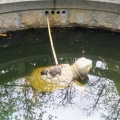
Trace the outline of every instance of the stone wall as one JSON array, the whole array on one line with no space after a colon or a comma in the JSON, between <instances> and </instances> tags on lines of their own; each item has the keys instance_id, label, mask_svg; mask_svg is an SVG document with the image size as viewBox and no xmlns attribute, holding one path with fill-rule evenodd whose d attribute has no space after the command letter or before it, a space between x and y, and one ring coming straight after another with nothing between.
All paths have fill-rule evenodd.
<instances>
[{"instance_id":1,"label":"stone wall","mask_svg":"<svg viewBox=\"0 0 120 120\"><path fill-rule=\"evenodd\" d=\"M49 12L49 18L51 26L56 27L56 26L61 27L72 27L76 26L91 27L103 28L112 30L116 31L120 31L120 10L118 9L114 9L112 8L110 9L111 4L104 4L107 5L105 9L104 7L106 6L97 9L97 6L94 4L99 4L97 3L93 4L90 8L91 3L89 4L87 3L81 4L84 5L79 7L77 3L76 7L71 5L69 1L69 3L65 8L65 4L63 5L60 3L56 4L56 8L52 8L54 7L52 6L47 9L37 9L40 7L32 9L31 10L29 6L28 8L30 9L22 9L16 10L6 11L2 9L0 11L0 33L11 31L19 30L33 28L38 28L47 27L46 18L46 12ZM120 4L112 4L114 8L115 7L120 7ZM86 4L90 6L87 8ZM100 3L99 5L101 6L102 4ZM3 10L4 12L1 11Z\"/></svg>"}]
</instances>

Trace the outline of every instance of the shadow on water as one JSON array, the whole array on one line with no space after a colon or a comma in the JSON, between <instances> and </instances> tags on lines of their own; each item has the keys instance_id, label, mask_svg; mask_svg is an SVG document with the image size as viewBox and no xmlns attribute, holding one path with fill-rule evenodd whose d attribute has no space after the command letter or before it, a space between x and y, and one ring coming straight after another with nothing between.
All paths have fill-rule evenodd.
<instances>
[{"instance_id":1,"label":"shadow on water","mask_svg":"<svg viewBox=\"0 0 120 120\"><path fill-rule=\"evenodd\" d=\"M109 32L110 31L88 29L78 28L69 28L63 29L53 28L52 33L55 47L58 58L59 64L66 63L73 64L79 57L85 57L93 61L93 67L89 74L87 75L89 80L85 81L84 86L78 86L73 83L72 85L68 85L66 88L57 90L50 93L43 93L34 89L30 84L29 79L31 72L35 69L39 67L52 65L54 64L49 43L47 29L34 29L9 33L7 33L7 37L0 37L0 57L1 55L0 64L0 120L14 120L18 119L29 120L67 120L87 120L120 120L120 56L120 40L119 42L120 35L119 33Z\"/></svg>"}]
</instances>

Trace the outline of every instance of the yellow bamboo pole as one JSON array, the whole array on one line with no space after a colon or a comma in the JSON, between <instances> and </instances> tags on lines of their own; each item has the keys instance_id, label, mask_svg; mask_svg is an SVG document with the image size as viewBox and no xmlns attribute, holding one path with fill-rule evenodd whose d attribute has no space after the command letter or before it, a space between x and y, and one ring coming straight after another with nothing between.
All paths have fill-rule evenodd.
<instances>
[{"instance_id":1,"label":"yellow bamboo pole","mask_svg":"<svg viewBox=\"0 0 120 120\"><path fill-rule=\"evenodd\" d=\"M48 30L50 41L51 46L53 54L53 55L55 62L56 66L58 63L58 62L54 48L52 37L51 33L49 20L48 15L45 16L47 16L47 20Z\"/></svg>"}]
</instances>

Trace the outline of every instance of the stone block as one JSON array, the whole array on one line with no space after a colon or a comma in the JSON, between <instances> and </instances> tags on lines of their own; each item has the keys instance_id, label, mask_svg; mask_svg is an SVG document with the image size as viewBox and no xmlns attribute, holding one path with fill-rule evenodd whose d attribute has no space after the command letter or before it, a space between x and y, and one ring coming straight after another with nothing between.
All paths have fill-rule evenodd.
<instances>
[{"instance_id":1,"label":"stone block","mask_svg":"<svg viewBox=\"0 0 120 120\"><path fill-rule=\"evenodd\" d=\"M3 21L1 20L1 16L0 19L0 33L4 32L3 31Z\"/></svg>"},{"instance_id":2,"label":"stone block","mask_svg":"<svg viewBox=\"0 0 120 120\"><path fill-rule=\"evenodd\" d=\"M115 26L114 27L116 30L120 30L120 14L118 14L116 18Z\"/></svg>"},{"instance_id":3,"label":"stone block","mask_svg":"<svg viewBox=\"0 0 120 120\"><path fill-rule=\"evenodd\" d=\"M25 28L32 28L32 27L36 28L40 26L41 25L43 25L43 20L42 15L39 10L34 10L30 11L22 11L20 14L20 24L21 22L20 27Z\"/></svg>"},{"instance_id":4,"label":"stone block","mask_svg":"<svg viewBox=\"0 0 120 120\"><path fill-rule=\"evenodd\" d=\"M4 14L1 14L0 17L0 27L4 33L5 30L6 31L16 30L18 26L17 21L17 14L15 13L8 13Z\"/></svg>"},{"instance_id":5,"label":"stone block","mask_svg":"<svg viewBox=\"0 0 120 120\"><path fill-rule=\"evenodd\" d=\"M53 14L55 15L50 14L49 17L50 22L51 26L57 26L61 25L61 16L58 14Z\"/></svg>"},{"instance_id":6,"label":"stone block","mask_svg":"<svg viewBox=\"0 0 120 120\"><path fill-rule=\"evenodd\" d=\"M72 24L77 24L81 25L88 26L90 22L90 17L91 19L90 14L91 16L91 11L85 10L81 10L73 9L75 10L70 10L69 14L69 18L67 19L69 19L69 23Z\"/></svg>"},{"instance_id":7,"label":"stone block","mask_svg":"<svg viewBox=\"0 0 120 120\"><path fill-rule=\"evenodd\" d=\"M116 14L114 13L105 12L99 11L92 11L91 18L90 26L98 27L103 28L110 28L108 29L113 28L116 16Z\"/></svg>"}]
</instances>

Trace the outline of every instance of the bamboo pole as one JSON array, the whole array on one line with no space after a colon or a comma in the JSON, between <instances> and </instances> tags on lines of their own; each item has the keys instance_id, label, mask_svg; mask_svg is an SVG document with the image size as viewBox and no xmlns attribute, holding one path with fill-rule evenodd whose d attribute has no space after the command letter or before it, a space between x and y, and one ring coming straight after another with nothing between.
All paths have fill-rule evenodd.
<instances>
[{"instance_id":1,"label":"bamboo pole","mask_svg":"<svg viewBox=\"0 0 120 120\"><path fill-rule=\"evenodd\" d=\"M58 62L55 51L52 38L50 27L50 25L48 15L46 15L47 19L48 30L50 41L51 46L53 55L55 62L56 66L58 63Z\"/></svg>"}]
</instances>

